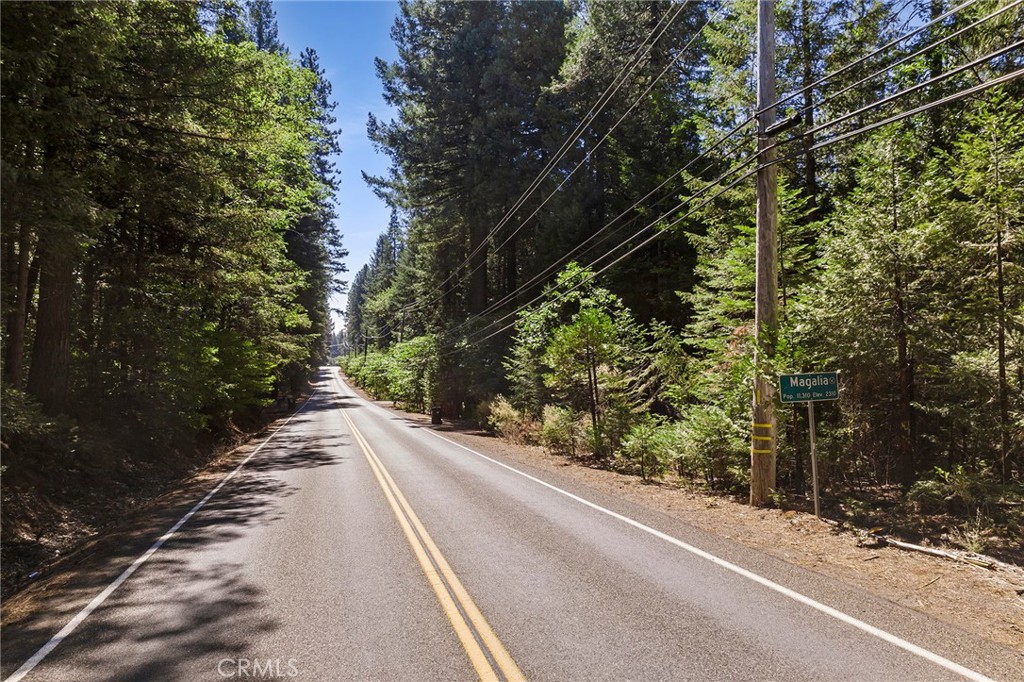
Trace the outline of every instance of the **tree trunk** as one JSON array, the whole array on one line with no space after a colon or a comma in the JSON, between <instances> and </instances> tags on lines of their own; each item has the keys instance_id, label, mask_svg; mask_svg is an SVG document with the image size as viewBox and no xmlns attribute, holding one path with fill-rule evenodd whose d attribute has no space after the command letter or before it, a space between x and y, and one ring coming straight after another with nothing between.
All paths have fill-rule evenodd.
<instances>
[{"instance_id":1,"label":"tree trunk","mask_svg":"<svg viewBox=\"0 0 1024 682\"><path fill-rule=\"evenodd\" d=\"M897 348L898 395L898 460L896 468L896 475L898 483L905 488L909 488L915 481L916 471L913 431L914 374L913 361L909 353L902 281L898 269L896 270L894 306L897 326L896 338Z\"/></svg>"},{"instance_id":2,"label":"tree trunk","mask_svg":"<svg viewBox=\"0 0 1024 682\"><path fill-rule=\"evenodd\" d=\"M98 279L95 262L90 258L83 267L82 284L81 310L78 316L78 336L76 340L76 347L89 354L95 347L96 321L95 317Z\"/></svg>"},{"instance_id":3,"label":"tree trunk","mask_svg":"<svg viewBox=\"0 0 1024 682\"><path fill-rule=\"evenodd\" d=\"M596 434L598 434L597 403L597 391L596 372L594 359L588 352L587 363L589 397L589 407L592 419L592 425Z\"/></svg>"},{"instance_id":4,"label":"tree trunk","mask_svg":"<svg viewBox=\"0 0 1024 682\"><path fill-rule=\"evenodd\" d=\"M801 0L801 18L802 34L801 47L803 66L802 80L804 107L805 129L810 130L814 128L814 112L813 89L809 87L813 81L813 75L810 32L809 28L810 18L810 0ZM819 218L817 200L818 188L816 178L816 158L812 149L815 142L815 137L813 133L802 136L802 141L805 165L804 172L804 193L808 200L808 204L811 209L811 219Z\"/></svg>"},{"instance_id":5,"label":"tree trunk","mask_svg":"<svg viewBox=\"0 0 1024 682\"><path fill-rule=\"evenodd\" d=\"M1010 446L1009 411L1009 394L1006 369L1006 307L1004 286L1003 247L1002 230L997 228L997 285L998 319L997 347L998 359L998 394L1000 429L1000 449L1001 475L1004 483L1009 482L1010 478L1009 455Z\"/></svg>"},{"instance_id":6,"label":"tree trunk","mask_svg":"<svg viewBox=\"0 0 1024 682\"><path fill-rule=\"evenodd\" d=\"M1009 452L1010 448L1009 405L1009 394L1006 367L1006 302L1005 297L1003 229L1005 221L1001 195L997 194L996 203L996 266L997 312L998 399L1000 432L1000 472L1003 483L1008 483L1010 479L1010 469ZM998 193L1001 189L1001 168L998 153L995 159L995 188Z\"/></svg>"},{"instance_id":7,"label":"tree trunk","mask_svg":"<svg viewBox=\"0 0 1024 682\"><path fill-rule=\"evenodd\" d=\"M28 392L35 396L49 414L66 413L69 407L71 307L74 282L74 260L71 249L67 244L52 243L59 240L40 243L40 271L38 316L27 388Z\"/></svg>"},{"instance_id":8,"label":"tree trunk","mask_svg":"<svg viewBox=\"0 0 1024 682\"><path fill-rule=\"evenodd\" d=\"M907 307L900 258L896 254L893 264L893 290L892 297L897 353L896 369L897 373L897 461L895 467L896 480L903 488L908 488L914 483L916 472L913 431L913 361L910 357L907 321ZM890 146L892 231L897 235L900 226L899 211L900 186L896 163L896 150Z\"/></svg>"},{"instance_id":9,"label":"tree trunk","mask_svg":"<svg viewBox=\"0 0 1024 682\"><path fill-rule=\"evenodd\" d=\"M21 388L23 383L25 339L29 306L31 261L30 257L31 243L31 232L27 225L22 225L19 232L15 285L15 298L7 320L7 329L8 339L4 367L9 382L16 388Z\"/></svg>"}]
</instances>

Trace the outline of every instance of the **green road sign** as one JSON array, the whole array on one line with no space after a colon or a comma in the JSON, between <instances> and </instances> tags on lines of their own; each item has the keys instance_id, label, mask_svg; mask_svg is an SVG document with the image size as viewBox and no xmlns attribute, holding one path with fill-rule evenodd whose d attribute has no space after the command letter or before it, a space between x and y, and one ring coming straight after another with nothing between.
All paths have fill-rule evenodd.
<instances>
[{"instance_id":1,"label":"green road sign","mask_svg":"<svg viewBox=\"0 0 1024 682\"><path fill-rule=\"evenodd\" d=\"M817 373L789 374L780 375L780 394L782 403L821 401L838 400L838 372L818 372Z\"/></svg>"}]
</instances>

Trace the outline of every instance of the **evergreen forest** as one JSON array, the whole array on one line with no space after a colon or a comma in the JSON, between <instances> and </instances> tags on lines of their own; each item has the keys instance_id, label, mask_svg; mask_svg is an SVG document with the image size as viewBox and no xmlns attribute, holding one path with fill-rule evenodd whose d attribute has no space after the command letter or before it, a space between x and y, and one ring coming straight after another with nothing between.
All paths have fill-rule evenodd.
<instances>
[{"instance_id":1,"label":"evergreen forest","mask_svg":"<svg viewBox=\"0 0 1024 682\"><path fill-rule=\"evenodd\" d=\"M2 332L4 561L26 534L32 547L75 523L113 515L203 460L214 444L233 440L259 426L264 408L306 389L310 370L327 362L332 331L327 298L340 288L345 253L334 225L336 176L330 157L338 148L331 89L313 49L291 56L278 39L275 15L269 0L190 3L157 0L144 2L4 2L2 8ZM67 503L82 513L61 513Z\"/></svg>"},{"instance_id":2,"label":"evergreen forest","mask_svg":"<svg viewBox=\"0 0 1024 682\"><path fill-rule=\"evenodd\" d=\"M394 115L369 115L366 132L391 169L362 177L391 211L368 264L346 275L346 250L335 224L339 138L333 89L313 48L294 55L280 41L271 0L147 0L143 2L2 2L0 162L4 552L62 530L61 501L93 499L107 517L205 461L214 447L256 431L308 386L316 369L333 361L372 397L489 429L506 439L653 480L745 497L751 483L754 378L837 370L840 396L817 407L817 465L828 512L868 524L880 507L905 518L938 513L1019 539L1024 530L1024 13L1022 0L791 0L775 1L775 99L758 107L757 0L401 0L391 34L399 57L375 62L381 90ZM806 405L776 403L774 503L804 505L811 486ZM755 336L758 176L777 176L777 330ZM333 328L329 297L348 291L341 329Z\"/></svg>"},{"instance_id":3,"label":"evergreen forest","mask_svg":"<svg viewBox=\"0 0 1024 682\"><path fill-rule=\"evenodd\" d=\"M392 162L389 174L365 177L394 211L369 264L352 275L342 341L342 370L373 396L419 411L438 405L445 418L469 419L509 439L641 476L743 495L750 484L756 240L758 123L756 2L428 2L404 0L392 32L400 57L376 63L385 96L397 113L389 121L370 116L368 134ZM879 504L906 516L924 512L970 516L979 528L1004 523L1020 538L1021 477L1024 472L1024 102L1024 11L1019 2L988 0L782 0L776 4L776 128L768 130L778 181L778 330L762 344L763 374L839 371L840 399L817 405L818 470L832 509L850 517ZM803 498L811 486L807 413L802 404L777 404L777 502Z\"/></svg>"}]
</instances>

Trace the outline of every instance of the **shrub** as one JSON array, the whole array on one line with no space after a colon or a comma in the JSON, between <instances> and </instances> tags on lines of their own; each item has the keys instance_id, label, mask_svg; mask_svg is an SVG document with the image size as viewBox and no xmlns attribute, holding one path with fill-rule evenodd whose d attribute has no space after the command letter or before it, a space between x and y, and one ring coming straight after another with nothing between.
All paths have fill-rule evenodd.
<instances>
[{"instance_id":1,"label":"shrub","mask_svg":"<svg viewBox=\"0 0 1024 682\"><path fill-rule=\"evenodd\" d=\"M655 478L663 478L671 458L674 428L664 423L662 419L647 415L633 426L623 440L618 456L635 466L644 480Z\"/></svg>"},{"instance_id":2,"label":"shrub","mask_svg":"<svg viewBox=\"0 0 1024 682\"><path fill-rule=\"evenodd\" d=\"M683 420L676 427L676 433L673 443L674 455L673 460L681 476L701 476L712 487L738 490L749 484L749 467L747 456L746 432L730 420L727 414L719 408L706 405L692 405L684 413Z\"/></svg>"},{"instance_id":3,"label":"shrub","mask_svg":"<svg viewBox=\"0 0 1024 682\"><path fill-rule=\"evenodd\" d=\"M488 399L484 399L469 406L465 414L465 418L475 424L477 428L484 429L490 428L490 419L492 412L492 400Z\"/></svg>"},{"instance_id":4,"label":"shrub","mask_svg":"<svg viewBox=\"0 0 1024 682\"><path fill-rule=\"evenodd\" d=\"M583 416L567 408L546 405L543 409L542 425L539 436L541 444L553 453L570 457L576 457L582 449L584 442L586 427Z\"/></svg>"},{"instance_id":5,"label":"shrub","mask_svg":"<svg viewBox=\"0 0 1024 682\"><path fill-rule=\"evenodd\" d=\"M935 466L935 478L917 481L907 493L907 500L915 505L921 511L926 513L946 511L956 514L984 511L989 512L997 504L1005 492L988 469L984 468L977 472L968 472L961 464L948 471Z\"/></svg>"},{"instance_id":6,"label":"shrub","mask_svg":"<svg viewBox=\"0 0 1024 682\"><path fill-rule=\"evenodd\" d=\"M501 437L518 444L531 444L536 442L537 424L526 414L518 410L505 398L499 395L491 402L488 420L490 427Z\"/></svg>"},{"instance_id":7,"label":"shrub","mask_svg":"<svg viewBox=\"0 0 1024 682\"><path fill-rule=\"evenodd\" d=\"M427 402L434 399L437 388L437 354L435 338L425 334L394 345L385 351L373 350L363 354L356 354L339 359L339 363L346 375L378 400L391 400L406 408L424 410Z\"/></svg>"},{"instance_id":8,"label":"shrub","mask_svg":"<svg viewBox=\"0 0 1024 682\"><path fill-rule=\"evenodd\" d=\"M0 467L0 474L4 473L9 465L14 465L20 460L27 465L31 462L68 463L74 455L81 457L80 429L72 418L64 415L52 417L44 413L40 405L29 395L4 383L2 390L3 415L0 424L0 458L6 463Z\"/></svg>"}]
</instances>

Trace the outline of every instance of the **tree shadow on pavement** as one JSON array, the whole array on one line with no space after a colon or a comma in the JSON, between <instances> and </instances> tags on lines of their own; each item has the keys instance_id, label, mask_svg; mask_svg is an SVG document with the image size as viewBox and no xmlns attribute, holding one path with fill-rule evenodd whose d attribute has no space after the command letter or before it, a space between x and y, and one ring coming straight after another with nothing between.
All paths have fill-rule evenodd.
<instances>
[{"instance_id":1,"label":"tree shadow on pavement","mask_svg":"<svg viewBox=\"0 0 1024 682\"><path fill-rule=\"evenodd\" d=\"M170 539L45 659L38 670L50 669L59 679L100 679L133 680L219 678L215 667L220 657L246 657L254 634L272 632L278 627L263 591L247 581L238 558L218 550L256 526L270 524L282 518L283 502L298 489L284 479L292 472L344 464L349 458L341 455L338 448L351 442L348 437L301 435L284 439L277 443L272 441L230 479ZM196 482L169 496L144 514L87 545L46 578L4 603L2 638L2 674L5 679L54 635L223 479L219 476ZM125 656L110 655L114 651L125 651Z\"/></svg>"}]
</instances>

